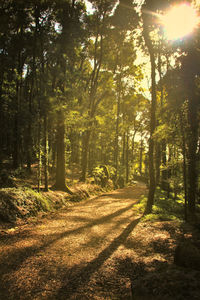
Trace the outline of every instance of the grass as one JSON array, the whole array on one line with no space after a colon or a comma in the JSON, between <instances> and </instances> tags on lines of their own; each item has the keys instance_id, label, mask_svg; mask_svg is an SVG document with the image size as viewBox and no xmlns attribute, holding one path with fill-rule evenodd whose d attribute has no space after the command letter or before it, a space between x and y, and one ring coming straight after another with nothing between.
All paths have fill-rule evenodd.
<instances>
[{"instance_id":1,"label":"grass","mask_svg":"<svg viewBox=\"0 0 200 300\"><path fill-rule=\"evenodd\" d=\"M171 194L169 198L168 199L167 194L167 193L159 188L157 188L155 194L155 199L154 204L152 208L152 213L147 215L143 215L142 221L175 221L175 220L179 221L183 220L184 216L184 199L182 195L180 195L175 200ZM146 195L141 197L140 202L136 205L132 208L140 214L143 214L145 210L147 201L147 197Z\"/></svg>"}]
</instances>

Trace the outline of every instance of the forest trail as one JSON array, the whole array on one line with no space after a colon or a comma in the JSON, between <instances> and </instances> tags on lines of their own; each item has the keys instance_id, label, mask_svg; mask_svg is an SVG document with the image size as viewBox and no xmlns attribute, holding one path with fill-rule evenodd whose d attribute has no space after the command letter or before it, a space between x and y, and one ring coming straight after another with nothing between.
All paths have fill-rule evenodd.
<instances>
[{"instance_id":1,"label":"forest trail","mask_svg":"<svg viewBox=\"0 0 200 300\"><path fill-rule=\"evenodd\" d=\"M24 225L4 236L0 240L0 299L126 299L131 299L131 278L134 268L138 270L146 254L145 245L148 241L147 232L145 232L146 238L142 237L143 232L136 230L140 226L139 218L134 216L133 206L146 191L146 185L139 183L135 186L117 190L112 192L80 203L39 219L37 223ZM153 234L152 229L148 236Z\"/></svg>"}]
</instances>

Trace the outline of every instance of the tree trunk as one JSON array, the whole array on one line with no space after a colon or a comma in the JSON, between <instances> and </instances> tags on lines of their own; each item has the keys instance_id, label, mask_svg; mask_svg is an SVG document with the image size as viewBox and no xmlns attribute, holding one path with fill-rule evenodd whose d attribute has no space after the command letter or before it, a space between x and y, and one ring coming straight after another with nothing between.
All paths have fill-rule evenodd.
<instances>
[{"instance_id":1,"label":"tree trunk","mask_svg":"<svg viewBox=\"0 0 200 300\"><path fill-rule=\"evenodd\" d=\"M119 140L118 142L119 138L119 123L120 107L120 96L121 98L120 93L122 91L119 91L117 99L117 109L116 124L115 141L114 157L116 172L116 179L118 175L119 156Z\"/></svg>"},{"instance_id":2,"label":"tree trunk","mask_svg":"<svg viewBox=\"0 0 200 300\"><path fill-rule=\"evenodd\" d=\"M124 131L123 136L123 142L122 146L123 144L122 149L122 159L121 162L123 167L125 164L126 150L126 134Z\"/></svg>"},{"instance_id":3,"label":"tree trunk","mask_svg":"<svg viewBox=\"0 0 200 300\"><path fill-rule=\"evenodd\" d=\"M91 132L88 128L88 130L84 132L82 143L82 172L80 180L84 182L85 182L87 173L88 162L89 152L89 147Z\"/></svg>"},{"instance_id":4,"label":"tree trunk","mask_svg":"<svg viewBox=\"0 0 200 300\"><path fill-rule=\"evenodd\" d=\"M188 200L187 183L187 175L186 158L186 151L185 134L183 129L183 125L182 116L181 118L181 126L182 142L182 147L183 163L183 179L184 187L185 203L185 219L187 222L187 210Z\"/></svg>"},{"instance_id":5,"label":"tree trunk","mask_svg":"<svg viewBox=\"0 0 200 300\"><path fill-rule=\"evenodd\" d=\"M20 162L19 156L20 146L20 136L19 115L20 111L19 110L19 104L20 98L19 100L20 94L20 87L19 80L17 80L16 87L16 96L15 111L14 120L13 137L13 168L15 169L19 168ZM20 60L19 63L20 65Z\"/></svg>"},{"instance_id":6,"label":"tree trunk","mask_svg":"<svg viewBox=\"0 0 200 300\"><path fill-rule=\"evenodd\" d=\"M38 8L35 7L35 27L34 34L33 53L33 58L31 74L31 82L29 100L29 111L27 139L27 169L30 173L31 172L32 154L32 104L33 98L34 86L36 74L36 69L35 62L36 52L37 34L39 23L39 16L40 14Z\"/></svg>"},{"instance_id":7,"label":"tree trunk","mask_svg":"<svg viewBox=\"0 0 200 300\"><path fill-rule=\"evenodd\" d=\"M143 155L143 148L144 150L143 145L143 141L141 137L140 149L140 153L139 164L139 172L141 177L142 173L142 169Z\"/></svg>"},{"instance_id":8,"label":"tree trunk","mask_svg":"<svg viewBox=\"0 0 200 300\"><path fill-rule=\"evenodd\" d=\"M184 73L184 83L186 87L188 99L188 123L189 127L188 142L188 181L187 179L188 186L188 217L194 220L196 204L197 184L197 157L198 139L199 119L198 121L199 105L199 97L197 92L196 81L196 74L199 74L199 70L196 64L196 54L195 50L191 49L183 62L182 66Z\"/></svg>"},{"instance_id":9,"label":"tree trunk","mask_svg":"<svg viewBox=\"0 0 200 300\"><path fill-rule=\"evenodd\" d=\"M188 148L188 201L188 211L192 217L195 213L196 200L197 184L197 154L196 156L198 137L198 111L197 107L199 107L194 103L193 99L189 99L188 106L188 119L190 131L189 137Z\"/></svg>"},{"instance_id":10,"label":"tree trunk","mask_svg":"<svg viewBox=\"0 0 200 300\"><path fill-rule=\"evenodd\" d=\"M58 190L62 190L68 192L68 193L73 194L70 190L66 185L65 180L65 132L64 115L62 111L60 109L57 114L57 137L56 141L57 147L56 146L57 151L56 170L56 182L54 186L54 188Z\"/></svg>"},{"instance_id":11,"label":"tree trunk","mask_svg":"<svg viewBox=\"0 0 200 300\"><path fill-rule=\"evenodd\" d=\"M4 78L4 74L3 69L4 71L4 66L1 66L0 83L0 129L1 127L0 134L0 146L1 144L0 151L0 165L3 159L4 153L4 151L3 151L5 144L4 136L5 132L5 126L4 117L3 104L2 89ZM1 59L1 63L2 65L2 61Z\"/></svg>"},{"instance_id":12,"label":"tree trunk","mask_svg":"<svg viewBox=\"0 0 200 300\"><path fill-rule=\"evenodd\" d=\"M44 120L44 187L45 191L48 191L48 148L49 150L48 145L48 122L46 114L45 113Z\"/></svg>"},{"instance_id":13,"label":"tree trunk","mask_svg":"<svg viewBox=\"0 0 200 300\"><path fill-rule=\"evenodd\" d=\"M38 147L37 156L38 160L37 173L38 189L38 192L40 192L41 184L41 163L42 165L41 158L41 123L40 106L40 102L39 100L39 104L38 121Z\"/></svg>"},{"instance_id":14,"label":"tree trunk","mask_svg":"<svg viewBox=\"0 0 200 300\"><path fill-rule=\"evenodd\" d=\"M166 162L167 164L166 151L166 141L164 138L161 143L161 157L163 168L161 172L161 187L163 190L167 190L167 181L168 177L167 175L167 171L166 167L167 169Z\"/></svg>"},{"instance_id":15,"label":"tree trunk","mask_svg":"<svg viewBox=\"0 0 200 300\"><path fill-rule=\"evenodd\" d=\"M126 183L128 183L129 179L129 132L127 129L126 142Z\"/></svg>"},{"instance_id":16,"label":"tree trunk","mask_svg":"<svg viewBox=\"0 0 200 300\"><path fill-rule=\"evenodd\" d=\"M32 99L33 91L34 79L32 78L31 83L30 93L29 98L29 116L28 121L27 138L27 169L30 174L31 172L32 154ZM34 74L31 76L34 77Z\"/></svg>"},{"instance_id":17,"label":"tree trunk","mask_svg":"<svg viewBox=\"0 0 200 300\"><path fill-rule=\"evenodd\" d=\"M169 151L168 149L169 154L168 152L167 170L167 185L166 183L167 189L167 197L170 198L171 187L170 180L172 176L172 168L171 163L172 155L172 151L171 147L168 147Z\"/></svg>"},{"instance_id":18,"label":"tree trunk","mask_svg":"<svg viewBox=\"0 0 200 300\"><path fill-rule=\"evenodd\" d=\"M145 211L146 214L151 213L153 204L154 202L154 197L156 185L155 178L154 157L154 148L155 148L153 136L156 126L156 85L155 74L156 76L155 70L156 72L155 58L154 51L152 43L150 36L148 20L148 16L146 16L144 11L142 12L143 24L143 34L146 46L147 46L150 58L151 68L151 101L150 122L150 128L149 149L149 190L147 204Z\"/></svg>"},{"instance_id":19,"label":"tree trunk","mask_svg":"<svg viewBox=\"0 0 200 300\"><path fill-rule=\"evenodd\" d=\"M156 165L156 185L159 185L160 181L160 173L161 157L161 146L160 142L156 142L156 154L155 152L156 156L156 161L155 159Z\"/></svg>"}]
</instances>

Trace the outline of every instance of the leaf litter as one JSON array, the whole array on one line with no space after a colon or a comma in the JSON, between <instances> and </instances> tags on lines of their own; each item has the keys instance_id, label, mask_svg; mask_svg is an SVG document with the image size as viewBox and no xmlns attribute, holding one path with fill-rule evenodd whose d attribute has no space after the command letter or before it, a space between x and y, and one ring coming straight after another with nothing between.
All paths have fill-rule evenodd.
<instances>
[{"instance_id":1,"label":"leaf litter","mask_svg":"<svg viewBox=\"0 0 200 300\"><path fill-rule=\"evenodd\" d=\"M200 271L178 267L173 262L174 252L177 244L184 235L190 237L191 229L185 230L178 221L142 222L140 216L136 216L133 206L146 191L145 185L139 183L134 187L129 187L109 193L103 196L88 200L58 211L50 215L44 216L36 222L19 225L17 228L8 231L0 236L0 299L124 299L200 299L199 277Z\"/></svg>"}]
</instances>

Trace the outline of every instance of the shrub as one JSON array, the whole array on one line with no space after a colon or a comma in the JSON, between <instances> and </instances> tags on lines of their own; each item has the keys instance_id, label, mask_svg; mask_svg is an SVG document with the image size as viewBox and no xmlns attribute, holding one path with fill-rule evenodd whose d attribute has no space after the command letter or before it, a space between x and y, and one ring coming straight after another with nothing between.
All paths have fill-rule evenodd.
<instances>
[{"instance_id":1,"label":"shrub","mask_svg":"<svg viewBox=\"0 0 200 300\"><path fill-rule=\"evenodd\" d=\"M109 174L108 167L104 165L101 165L93 169L92 174L94 178L94 182L99 185L101 185L101 187L105 187L107 185L109 178Z\"/></svg>"}]
</instances>

